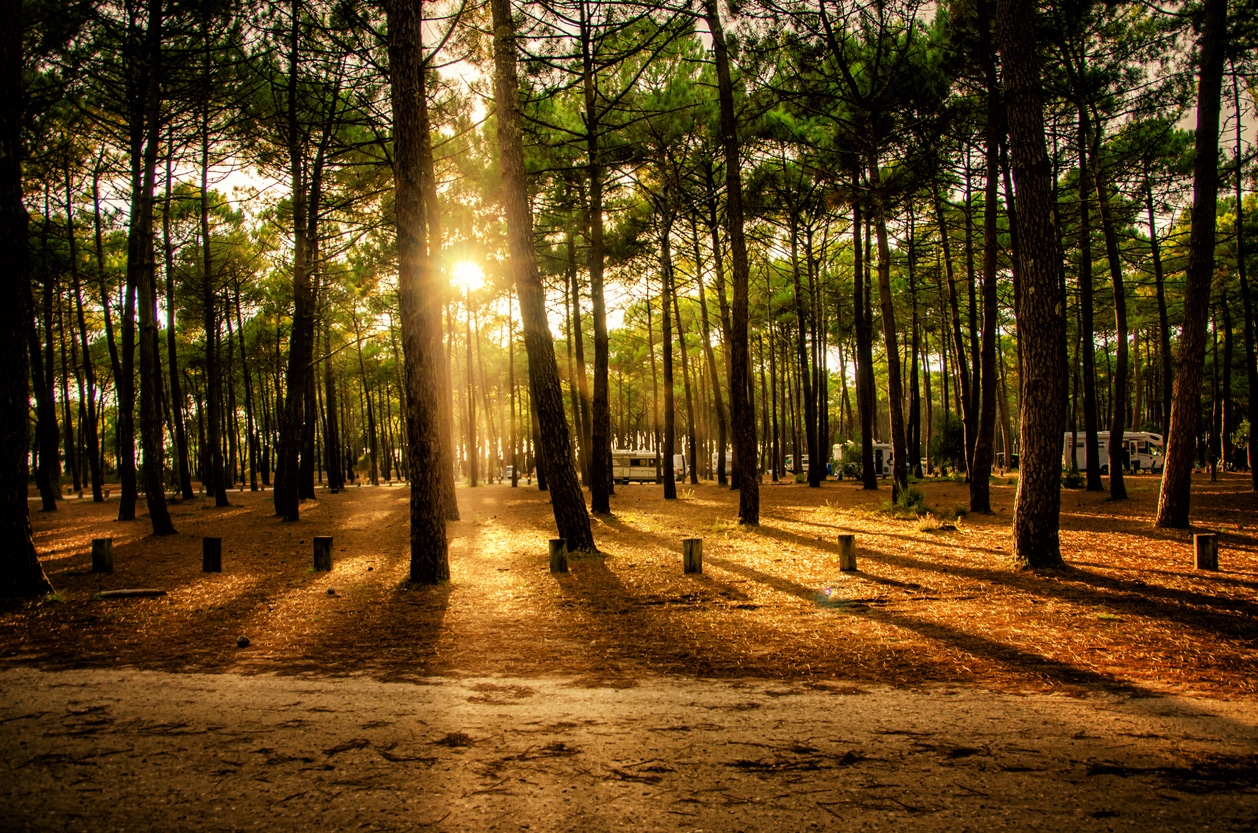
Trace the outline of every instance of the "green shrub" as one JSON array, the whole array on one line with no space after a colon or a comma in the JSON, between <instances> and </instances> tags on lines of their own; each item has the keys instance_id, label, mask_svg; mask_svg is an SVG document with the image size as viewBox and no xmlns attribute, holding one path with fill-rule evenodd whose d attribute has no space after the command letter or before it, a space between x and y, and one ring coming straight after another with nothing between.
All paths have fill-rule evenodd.
<instances>
[{"instance_id":1,"label":"green shrub","mask_svg":"<svg viewBox=\"0 0 1258 833\"><path fill-rule=\"evenodd\" d=\"M901 490L896 500L896 505L899 509L919 515L926 514L927 510L925 494L920 490L909 486L908 488Z\"/></svg>"},{"instance_id":2,"label":"green shrub","mask_svg":"<svg viewBox=\"0 0 1258 833\"><path fill-rule=\"evenodd\" d=\"M1084 474L1080 471L1072 468L1064 471L1062 477L1062 487L1070 489L1080 489L1085 487L1086 481Z\"/></svg>"}]
</instances>

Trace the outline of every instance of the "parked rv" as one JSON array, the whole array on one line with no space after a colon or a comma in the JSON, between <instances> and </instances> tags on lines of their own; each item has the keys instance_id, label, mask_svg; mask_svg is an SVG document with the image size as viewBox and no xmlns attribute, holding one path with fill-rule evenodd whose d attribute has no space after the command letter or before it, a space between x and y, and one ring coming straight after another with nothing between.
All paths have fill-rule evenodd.
<instances>
[{"instance_id":1,"label":"parked rv","mask_svg":"<svg viewBox=\"0 0 1258 833\"><path fill-rule=\"evenodd\" d=\"M1164 435L1150 432L1124 432L1125 452L1123 462L1124 470L1133 472L1148 471L1157 473L1162 470L1164 463ZM1068 469L1075 467L1082 471L1086 469L1086 440L1083 431L1077 434L1069 433L1064 434L1063 451L1063 465ZM1109 474L1109 432L1098 433L1098 447L1100 470L1101 474ZM1071 452L1072 440L1074 444L1074 463L1072 467Z\"/></svg>"},{"instance_id":2,"label":"parked rv","mask_svg":"<svg viewBox=\"0 0 1258 833\"><path fill-rule=\"evenodd\" d=\"M634 482L653 483L657 481L656 457L655 452L638 450L612 450L612 465L613 479L617 482L628 484ZM687 472L684 454L674 454L674 474L677 481L683 480Z\"/></svg>"}]
</instances>

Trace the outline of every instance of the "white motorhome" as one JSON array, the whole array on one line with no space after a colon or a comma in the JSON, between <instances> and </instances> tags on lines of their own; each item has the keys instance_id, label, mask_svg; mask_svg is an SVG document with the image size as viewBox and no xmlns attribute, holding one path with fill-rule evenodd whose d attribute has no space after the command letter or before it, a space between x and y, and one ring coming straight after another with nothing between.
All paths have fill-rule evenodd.
<instances>
[{"instance_id":1,"label":"white motorhome","mask_svg":"<svg viewBox=\"0 0 1258 833\"><path fill-rule=\"evenodd\" d=\"M638 450L617 450L612 450L612 472L614 481L626 484L637 482L655 483L657 478L656 457L655 452ZM677 481L683 480L687 472L684 454L674 454L674 474Z\"/></svg>"},{"instance_id":2,"label":"white motorhome","mask_svg":"<svg viewBox=\"0 0 1258 833\"><path fill-rule=\"evenodd\" d=\"M1125 470L1134 472L1147 471L1156 473L1162 470L1164 463L1164 435L1150 432L1124 432L1125 455L1124 466ZM1069 433L1064 434L1063 451L1063 465L1068 469L1073 467L1086 471L1086 439L1083 431L1077 434ZM1098 450L1101 474L1109 474L1109 432L1098 432ZM1072 466L1071 451L1072 440L1074 444L1074 462Z\"/></svg>"},{"instance_id":3,"label":"white motorhome","mask_svg":"<svg viewBox=\"0 0 1258 833\"><path fill-rule=\"evenodd\" d=\"M847 453L855 457L856 462L846 464L842 469L844 476L857 477L861 476L861 465L860 458L862 451L859 443L850 442L839 445L835 445L832 450L835 460L841 462ZM888 443L873 443L874 471L877 477L887 477L893 473L892 460L892 445ZM848 447L853 450L847 452Z\"/></svg>"}]
</instances>

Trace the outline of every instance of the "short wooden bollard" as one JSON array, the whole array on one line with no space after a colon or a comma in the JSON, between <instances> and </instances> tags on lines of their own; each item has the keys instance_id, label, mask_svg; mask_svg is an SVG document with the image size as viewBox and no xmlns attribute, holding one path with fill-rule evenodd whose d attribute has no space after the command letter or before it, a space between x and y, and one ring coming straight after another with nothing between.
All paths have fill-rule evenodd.
<instances>
[{"instance_id":1,"label":"short wooden bollard","mask_svg":"<svg viewBox=\"0 0 1258 833\"><path fill-rule=\"evenodd\" d=\"M112 538L100 538L92 540L92 571L99 573L113 573Z\"/></svg>"},{"instance_id":2,"label":"short wooden bollard","mask_svg":"<svg viewBox=\"0 0 1258 833\"><path fill-rule=\"evenodd\" d=\"M332 571L332 564L333 538L330 536L317 536L313 538L313 566L315 571Z\"/></svg>"},{"instance_id":3,"label":"short wooden bollard","mask_svg":"<svg viewBox=\"0 0 1258 833\"><path fill-rule=\"evenodd\" d=\"M222 572L222 539L218 537L203 537L203 572Z\"/></svg>"},{"instance_id":4,"label":"short wooden bollard","mask_svg":"<svg viewBox=\"0 0 1258 833\"><path fill-rule=\"evenodd\" d=\"M555 573L568 573L568 561L567 554L566 539L558 538L560 539L550 539L549 544L549 562L550 572Z\"/></svg>"},{"instance_id":5,"label":"short wooden bollard","mask_svg":"<svg viewBox=\"0 0 1258 833\"><path fill-rule=\"evenodd\" d=\"M702 573L702 545L703 539L698 538L683 539L683 569L684 573Z\"/></svg>"},{"instance_id":6,"label":"short wooden bollard","mask_svg":"<svg viewBox=\"0 0 1258 833\"><path fill-rule=\"evenodd\" d=\"M841 571L853 571L857 570L857 566L855 550L855 538L854 534L847 533L838 535L839 553L839 566Z\"/></svg>"},{"instance_id":7,"label":"short wooden bollard","mask_svg":"<svg viewBox=\"0 0 1258 833\"><path fill-rule=\"evenodd\" d=\"M1194 548L1196 568L1200 570L1219 571L1218 557L1217 535L1212 533L1194 534Z\"/></svg>"}]
</instances>

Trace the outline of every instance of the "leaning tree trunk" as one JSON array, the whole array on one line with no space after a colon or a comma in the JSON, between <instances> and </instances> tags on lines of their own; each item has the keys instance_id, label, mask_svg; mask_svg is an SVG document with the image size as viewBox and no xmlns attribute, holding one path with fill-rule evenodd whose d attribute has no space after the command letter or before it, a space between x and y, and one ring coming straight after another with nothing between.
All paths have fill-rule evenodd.
<instances>
[{"instance_id":1,"label":"leaning tree trunk","mask_svg":"<svg viewBox=\"0 0 1258 833\"><path fill-rule=\"evenodd\" d=\"M0 363L0 470L0 597L29 597L53 591L38 559L32 536L27 495L28 457L29 364L26 334L33 306L28 268L28 216L23 203L21 167L21 134L23 119L21 0L4 0L0 5L0 18L10 21L0 34L0 240L7 246L7 267L0 281L0 353L6 360Z\"/></svg>"},{"instance_id":2,"label":"leaning tree trunk","mask_svg":"<svg viewBox=\"0 0 1258 833\"><path fill-rule=\"evenodd\" d=\"M1155 524L1160 527L1183 528L1189 525L1192 468L1197 436L1211 280L1213 275L1218 181L1219 124L1224 63L1227 41L1227 0L1205 0L1197 106L1196 149L1194 165L1194 200L1191 212L1191 227L1184 293L1184 309L1163 475Z\"/></svg>"},{"instance_id":3,"label":"leaning tree trunk","mask_svg":"<svg viewBox=\"0 0 1258 833\"><path fill-rule=\"evenodd\" d=\"M1009 143L1015 180L1021 286L1018 308L1023 359L1020 475L1013 522L1014 558L1020 565L1030 568L1062 567L1059 536L1061 453L1067 391L1065 306L1058 268L1060 254L1052 198L1051 168L1045 145L1043 102L1032 17L1034 8L1017 0L997 0L997 39L1004 70Z\"/></svg>"},{"instance_id":4,"label":"leaning tree trunk","mask_svg":"<svg viewBox=\"0 0 1258 833\"><path fill-rule=\"evenodd\" d=\"M524 164L522 119L518 101L519 86L516 68L516 44L509 0L492 0L495 71L495 101L497 106L499 147L503 179L503 196L512 266L519 298L529 365L529 382L540 431L539 473L544 469L559 536L566 540L569 551L596 551L587 509L573 462L559 376L545 306L545 296L533 246L531 214L527 197L526 169ZM598 419L596 402L595 432Z\"/></svg>"}]
</instances>

